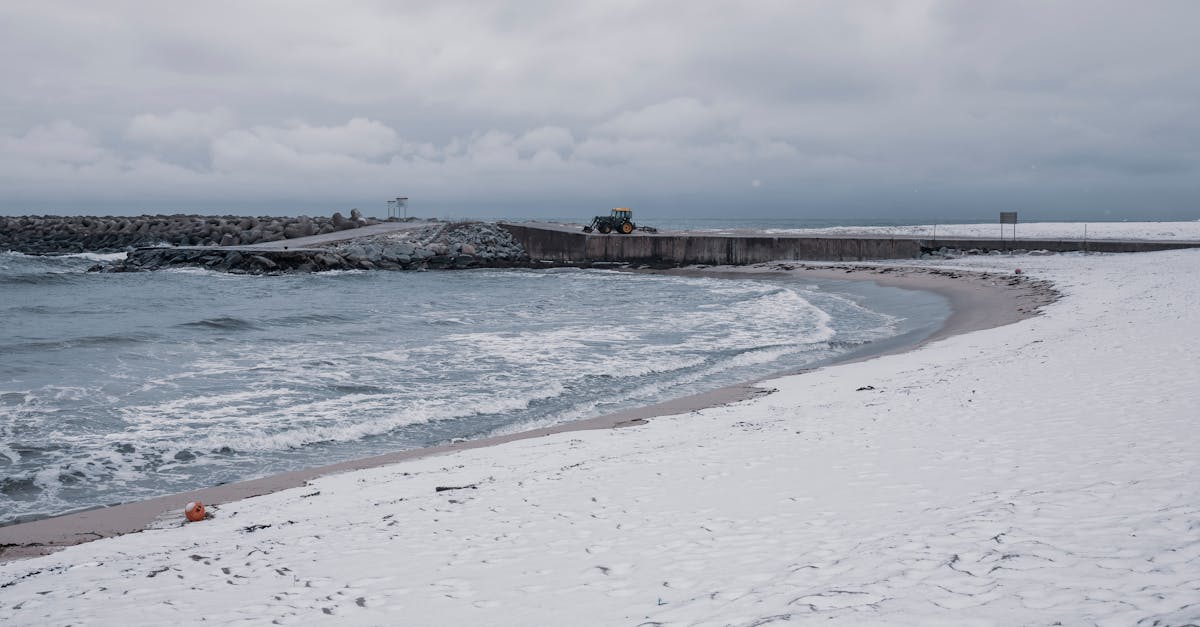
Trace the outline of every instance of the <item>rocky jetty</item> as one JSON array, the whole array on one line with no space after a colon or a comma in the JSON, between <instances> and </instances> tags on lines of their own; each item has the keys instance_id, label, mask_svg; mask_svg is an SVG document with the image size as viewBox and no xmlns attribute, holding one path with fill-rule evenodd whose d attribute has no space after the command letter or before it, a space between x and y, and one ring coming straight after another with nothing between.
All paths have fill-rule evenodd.
<instances>
[{"instance_id":1,"label":"rocky jetty","mask_svg":"<svg viewBox=\"0 0 1200 627\"><path fill-rule=\"evenodd\" d=\"M434 224L412 231L370 238L361 238L336 247L336 252L350 258L387 268L397 266L409 269L423 265L437 267L473 267L509 264L528 260L528 256L522 246L506 231L495 224L479 222L459 222Z\"/></svg>"},{"instance_id":2,"label":"rocky jetty","mask_svg":"<svg viewBox=\"0 0 1200 627\"><path fill-rule=\"evenodd\" d=\"M330 251L302 249L291 250L239 251L234 249L193 247L179 248L169 247L140 248L130 252L125 260L110 264L97 264L88 270L94 272L138 272L172 268L195 267L236 274L276 274L358 269L356 261Z\"/></svg>"},{"instance_id":3,"label":"rocky jetty","mask_svg":"<svg viewBox=\"0 0 1200 627\"><path fill-rule=\"evenodd\" d=\"M137 249L129 253L126 260L111 265L99 264L91 270L107 272L132 272L177 267L198 267L238 274L272 274L313 272L335 270L412 270L523 266L529 263L528 255L509 233L495 224L478 222L438 223L391 234L359 238L327 247L238 249L214 247L161 247Z\"/></svg>"},{"instance_id":4,"label":"rocky jetty","mask_svg":"<svg viewBox=\"0 0 1200 627\"><path fill-rule=\"evenodd\" d=\"M355 209L348 218L337 212L331 217L253 217L186 215L146 215L133 217L111 216L38 216L0 217L0 249L33 254L60 254L84 252L118 252L138 247L162 245L179 246L223 246L248 245L329 233L377 223L378 221L364 218Z\"/></svg>"}]
</instances>

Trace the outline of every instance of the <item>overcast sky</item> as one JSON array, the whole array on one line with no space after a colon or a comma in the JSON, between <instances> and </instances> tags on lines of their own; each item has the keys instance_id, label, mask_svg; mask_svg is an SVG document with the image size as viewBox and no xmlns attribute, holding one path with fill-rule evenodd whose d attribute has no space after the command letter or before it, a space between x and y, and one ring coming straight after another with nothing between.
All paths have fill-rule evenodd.
<instances>
[{"instance_id":1,"label":"overcast sky","mask_svg":"<svg viewBox=\"0 0 1200 627\"><path fill-rule=\"evenodd\" d=\"M423 215L517 217L589 215L622 204L653 216L854 217L987 218L1008 209L1033 218L1200 218L1200 1L741 1L402 2L390 1L172 2L13 0L0 3L0 213L168 213L323 214L356 207L381 216L387 197L409 196L413 212Z\"/></svg>"}]
</instances>

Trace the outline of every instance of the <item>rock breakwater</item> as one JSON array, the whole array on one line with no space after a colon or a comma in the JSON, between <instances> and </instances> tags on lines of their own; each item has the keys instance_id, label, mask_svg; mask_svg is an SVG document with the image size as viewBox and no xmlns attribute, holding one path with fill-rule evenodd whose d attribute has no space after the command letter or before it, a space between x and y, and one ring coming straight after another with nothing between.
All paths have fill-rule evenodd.
<instances>
[{"instance_id":1,"label":"rock breakwater","mask_svg":"<svg viewBox=\"0 0 1200 627\"><path fill-rule=\"evenodd\" d=\"M378 264L398 264L406 266L414 262L424 262L441 257L470 260L478 264L485 264L493 262L515 262L529 259L524 248L505 230L492 223L476 222L433 223L415 230L368 238L361 238L336 247L337 252L352 258L362 259Z\"/></svg>"},{"instance_id":2,"label":"rock breakwater","mask_svg":"<svg viewBox=\"0 0 1200 627\"><path fill-rule=\"evenodd\" d=\"M336 232L379 222L364 218L355 209L348 218L337 212L331 217L254 217L187 215L100 216L34 216L0 217L0 249L32 254L61 254L85 252L118 252L138 247L161 245L186 246L224 246L249 245Z\"/></svg>"},{"instance_id":3,"label":"rock breakwater","mask_svg":"<svg viewBox=\"0 0 1200 627\"><path fill-rule=\"evenodd\" d=\"M277 248L167 247L141 248L130 252L125 260L111 265L98 264L91 270L107 272L131 272L183 267L198 267L237 274L274 274L315 272L335 270L400 270L461 269L485 267L512 267L529 265L529 257L508 232L494 224L478 222L438 223L392 234L364 237L329 246L306 248Z\"/></svg>"}]
</instances>

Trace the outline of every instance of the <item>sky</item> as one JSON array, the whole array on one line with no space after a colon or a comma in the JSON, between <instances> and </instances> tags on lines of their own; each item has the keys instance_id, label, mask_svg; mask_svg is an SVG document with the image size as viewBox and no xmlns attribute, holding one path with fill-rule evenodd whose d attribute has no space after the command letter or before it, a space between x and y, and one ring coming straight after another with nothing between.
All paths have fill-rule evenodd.
<instances>
[{"instance_id":1,"label":"sky","mask_svg":"<svg viewBox=\"0 0 1200 627\"><path fill-rule=\"evenodd\" d=\"M601 0L493 2L318 1L13 1L0 4L0 214L225 213L263 215L324 215L359 207L366 215L384 215L388 198L406 196L411 214L462 217L588 217L614 206L630 206L642 215L682 217L993 219L999 211L1019 211L1025 219L1200 219L1200 48L1193 42L1200 4L1191 0L1129 1L748 0L743 2Z\"/></svg>"}]
</instances>

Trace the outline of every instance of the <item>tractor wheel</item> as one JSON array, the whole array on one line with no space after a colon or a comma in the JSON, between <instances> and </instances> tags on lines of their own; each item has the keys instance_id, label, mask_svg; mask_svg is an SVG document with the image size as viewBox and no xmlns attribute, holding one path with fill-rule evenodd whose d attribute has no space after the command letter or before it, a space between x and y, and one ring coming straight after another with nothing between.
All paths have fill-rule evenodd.
<instances>
[{"instance_id":1,"label":"tractor wheel","mask_svg":"<svg viewBox=\"0 0 1200 627\"><path fill-rule=\"evenodd\" d=\"M628 234L632 233L634 229L634 225L630 222L626 221L620 225L619 229L622 234Z\"/></svg>"},{"instance_id":2,"label":"tractor wheel","mask_svg":"<svg viewBox=\"0 0 1200 627\"><path fill-rule=\"evenodd\" d=\"M611 233L612 229L609 224L601 224L598 229L602 234L607 234Z\"/></svg>"}]
</instances>

